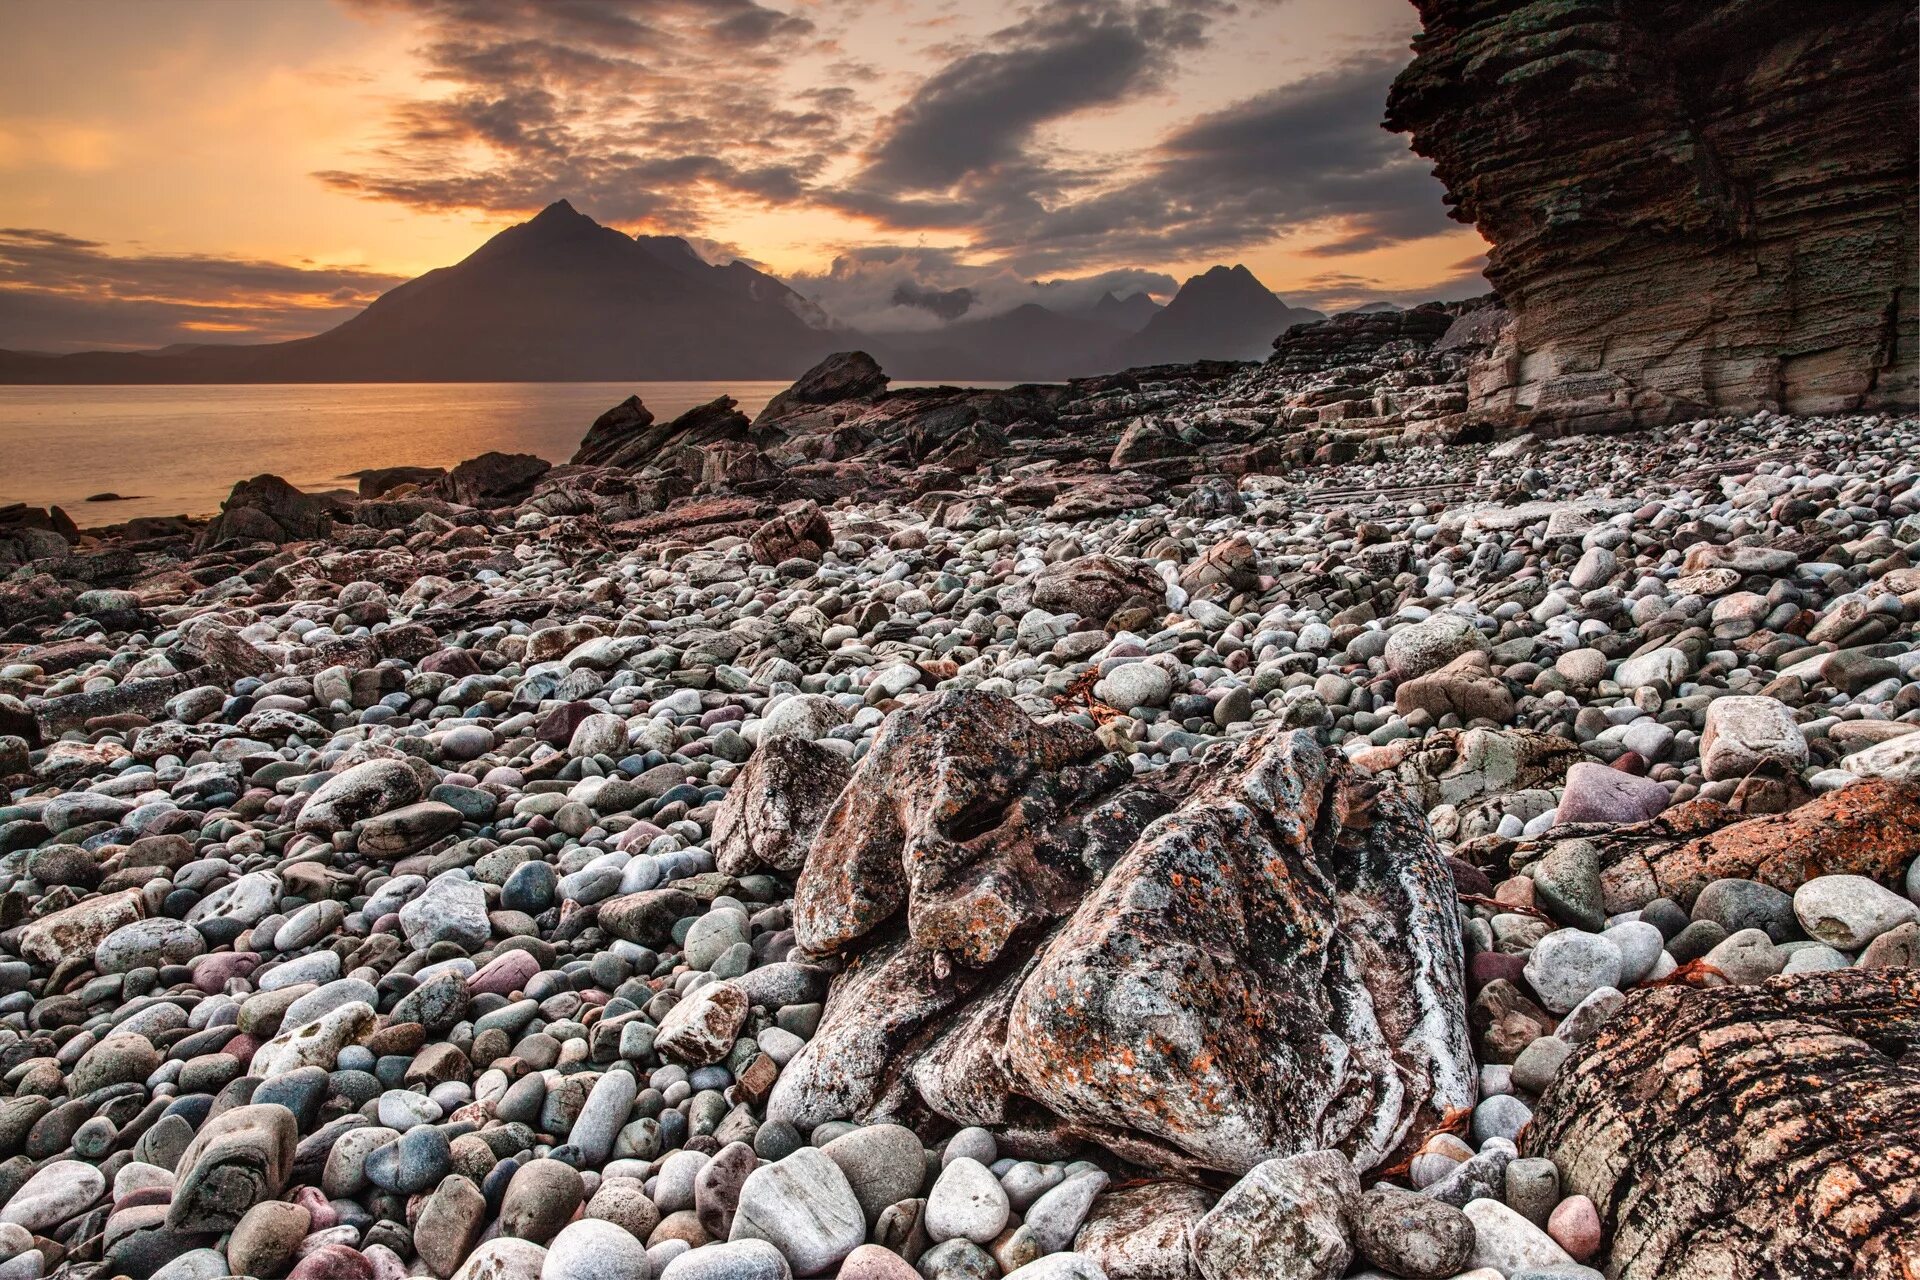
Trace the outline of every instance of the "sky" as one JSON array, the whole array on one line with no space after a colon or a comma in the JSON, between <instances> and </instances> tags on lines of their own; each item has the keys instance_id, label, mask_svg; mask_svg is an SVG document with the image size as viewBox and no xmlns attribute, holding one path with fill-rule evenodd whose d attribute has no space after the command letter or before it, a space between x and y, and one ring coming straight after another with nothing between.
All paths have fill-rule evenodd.
<instances>
[{"instance_id":1,"label":"sky","mask_svg":"<svg viewBox=\"0 0 1920 1280\"><path fill-rule=\"evenodd\" d=\"M49 351L284 339L327 329L400 281L459 258L557 198L621 230L682 235L713 261L742 257L784 278L844 323L877 329L944 324L943 298L966 289L972 315L1112 289L1169 296L1183 279L1216 263L1243 263L1291 304L1327 308L1483 293L1478 233L1448 219L1431 168L1377 122L1418 21L1403 0L391 0L0 0L0 347Z\"/></svg>"}]
</instances>

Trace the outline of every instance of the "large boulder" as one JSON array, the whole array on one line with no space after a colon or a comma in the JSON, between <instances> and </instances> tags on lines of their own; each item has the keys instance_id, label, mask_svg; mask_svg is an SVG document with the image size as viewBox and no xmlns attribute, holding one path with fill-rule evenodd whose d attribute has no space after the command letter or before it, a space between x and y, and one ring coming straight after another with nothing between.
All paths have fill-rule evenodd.
<instances>
[{"instance_id":1,"label":"large boulder","mask_svg":"<svg viewBox=\"0 0 1920 1280\"><path fill-rule=\"evenodd\" d=\"M1047 566L1034 577L1030 599L1033 606L1053 613L1072 613L1092 623L1105 624L1119 611L1132 607L1144 608L1156 614L1166 611L1166 583L1159 573L1144 563L1095 553Z\"/></svg>"},{"instance_id":2,"label":"large boulder","mask_svg":"<svg viewBox=\"0 0 1920 1280\"><path fill-rule=\"evenodd\" d=\"M1638 991L1563 1065L1537 1107L1525 1138L1528 1152L1553 1159L1567 1193L1587 1196L1600 1211L1605 1253L1592 1261L1619 1280L1757 1279L1778 1276L1905 1277L1920 1247L1920 972L1890 969L1804 974L1706 990L1671 987Z\"/></svg>"},{"instance_id":3,"label":"large boulder","mask_svg":"<svg viewBox=\"0 0 1920 1280\"><path fill-rule=\"evenodd\" d=\"M1035 722L1007 698L970 692L939 694L889 718L816 838L797 887L794 929L807 954L845 958L818 1034L780 1076L768 1112L805 1129L832 1118L898 1119L922 1110L999 1133L1003 1150L1048 1155L1088 1141L1143 1164L1170 1170L1240 1174L1267 1159L1332 1147L1365 1170L1415 1145L1473 1099L1457 917L1450 875L1417 810L1396 787L1380 787L1302 734L1271 730L1186 768L1136 781L1128 764L1071 721Z\"/></svg>"}]
</instances>

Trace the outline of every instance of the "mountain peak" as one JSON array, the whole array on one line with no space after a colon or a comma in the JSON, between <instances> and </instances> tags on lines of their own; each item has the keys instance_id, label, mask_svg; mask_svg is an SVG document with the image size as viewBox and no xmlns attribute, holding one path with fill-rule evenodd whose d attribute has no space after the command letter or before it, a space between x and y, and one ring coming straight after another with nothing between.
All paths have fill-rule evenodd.
<instances>
[{"instance_id":1,"label":"mountain peak","mask_svg":"<svg viewBox=\"0 0 1920 1280\"><path fill-rule=\"evenodd\" d=\"M1177 363L1207 358L1260 359L1270 350L1272 338L1294 323L1323 318L1321 313L1288 307L1242 264L1222 265L1188 278L1167 306L1153 314L1126 350L1126 358L1136 364Z\"/></svg>"},{"instance_id":2,"label":"mountain peak","mask_svg":"<svg viewBox=\"0 0 1920 1280\"><path fill-rule=\"evenodd\" d=\"M542 211L529 221L536 224L544 222L579 219L584 217L565 197L554 201L541 210Z\"/></svg>"}]
</instances>

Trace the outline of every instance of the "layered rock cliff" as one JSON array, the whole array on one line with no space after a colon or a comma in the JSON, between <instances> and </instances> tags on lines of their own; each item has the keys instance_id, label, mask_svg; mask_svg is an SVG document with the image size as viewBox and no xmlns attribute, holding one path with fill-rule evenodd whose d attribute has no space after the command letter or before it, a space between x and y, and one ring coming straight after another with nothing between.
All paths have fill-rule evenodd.
<instances>
[{"instance_id":1,"label":"layered rock cliff","mask_svg":"<svg viewBox=\"0 0 1920 1280\"><path fill-rule=\"evenodd\" d=\"M1786 0L1415 0L1425 28L1390 97L1387 127L1411 134L1414 150L1434 160L1458 219L1475 224L1492 246L1487 274L1514 315L1513 326L1472 379L1472 412L1511 425L1599 429L1673 420L1713 410L1823 412L1913 405L1920 352L1916 265L1916 16L1907 0L1817 4Z\"/></svg>"}]
</instances>

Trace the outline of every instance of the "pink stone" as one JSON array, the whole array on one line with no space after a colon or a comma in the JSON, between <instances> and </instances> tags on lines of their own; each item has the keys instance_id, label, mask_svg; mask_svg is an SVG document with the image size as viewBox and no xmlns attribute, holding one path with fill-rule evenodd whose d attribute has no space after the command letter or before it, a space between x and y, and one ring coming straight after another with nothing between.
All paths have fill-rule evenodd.
<instances>
[{"instance_id":1,"label":"pink stone","mask_svg":"<svg viewBox=\"0 0 1920 1280\"><path fill-rule=\"evenodd\" d=\"M918 1274L915 1269L896 1253L874 1244L863 1244L855 1249L842 1263L838 1275L840 1280L917 1280Z\"/></svg>"},{"instance_id":2,"label":"pink stone","mask_svg":"<svg viewBox=\"0 0 1920 1280\"><path fill-rule=\"evenodd\" d=\"M201 957L192 964L192 983L196 990L209 994L223 992L229 979L249 976L260 962L260 956L251 952L226 952Z\"/></svg>"},{"instance_id":3,"label":"pink stone","mask_svg":"<svg viewBox=\"0 0 1920 1280\"><path fill-rule=\"evenodd\" d=\"M374 1280L374 1268L357 1249L341 1244L326 1244L305 1257L289 1273L288 1280Z\"/></svg>"},{"instance_id":4,"label":"pink stone","mask_svg":"<svg viewBox=\"0 0 1920 1280\"><path fill-rule=\"evenodd\" d=\"M498 955L467 980L469 992L476 994L489 993L504 996L523 989L528 981L541 970L538 959L529 952L515 949Z\"/></svg>"},{"instance_id":5,"label":"pink stone","mask_svg":"<svg viewBox=\"0 0 1920 1280\"><path fill-rule=\"evenodd\" d=\"M292 1202L307 1209L310 1216L309 1231L323 1230L339 1223L338 1214L319 1187L303 1186L295 1191L291 1198Z\"/></svg>"},{"instance_id":6,"label":"pink stone","mask_svg":"<svg viewBox=\"0 0 1920 1280\"><path fill-rule=\"evenodd\" d=\"M1596 1207L1588 1197L1576 1194L1564 1200L1552 1211L1547 1224L1548 1234L1576 1261L1585 1262L1597 1252L1601 1243L1601 1226Z\"/></svg>"},{"instance_id":7,"label":"pink stone","mask_svg":"<svg viewBox=\"0 0 1920 1280\"><path fill-rule=\"evenodd\" d=\"M1581 762L1570 766L1556 818L1557 823L1631 823L1653 818L1670 804L1670 793L1659 783L1592 762Z\"/></svg>"}]
</instances>

